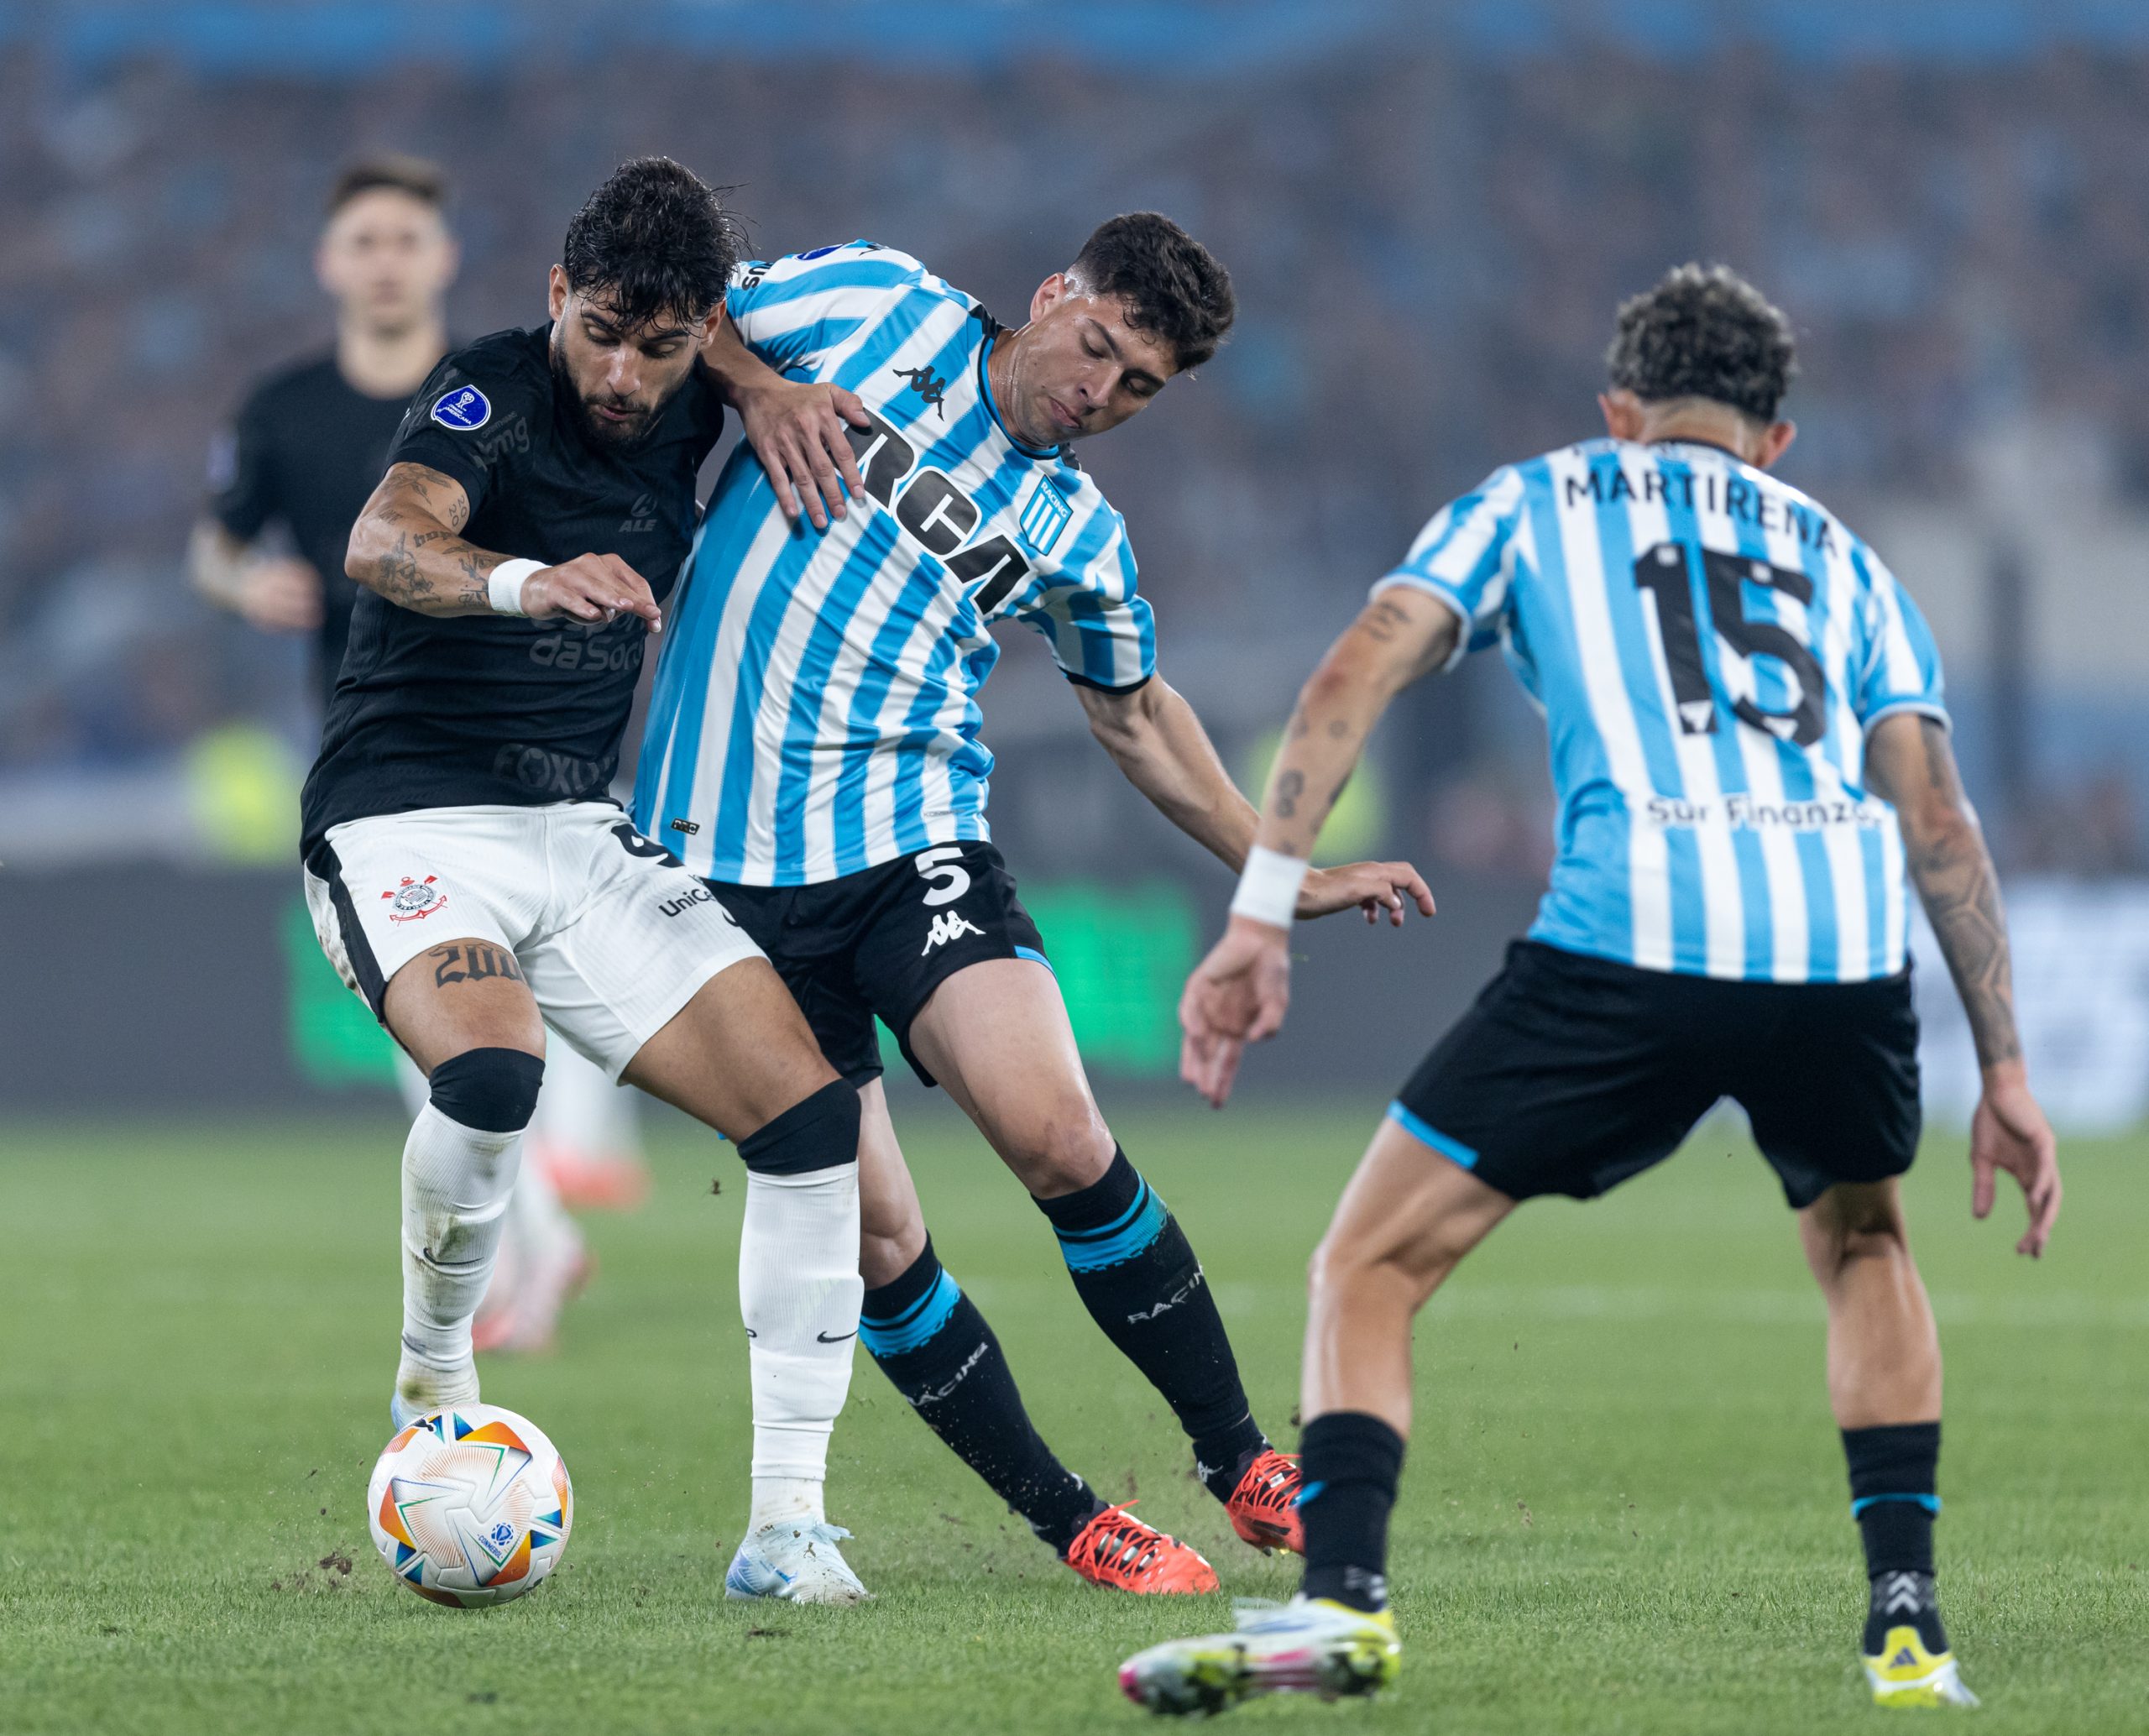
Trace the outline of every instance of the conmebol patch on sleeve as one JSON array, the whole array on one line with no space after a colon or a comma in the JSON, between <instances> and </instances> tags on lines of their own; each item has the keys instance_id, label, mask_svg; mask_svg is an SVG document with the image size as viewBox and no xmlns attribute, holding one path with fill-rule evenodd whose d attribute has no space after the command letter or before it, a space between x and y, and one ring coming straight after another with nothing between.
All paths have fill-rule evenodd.
<instances>
[{"instance_id":1,"label":"conmebol patch on sleeve","mask_svg":"<svg viewBox=\"0 0 2149 1736\"><path fill-rule=\"evenodd\" d=\"M466 385L445 393L432 406L431 419L452 431L469 431L482 427L489 419L491 406L484 394L474 386Z\"/></svg>"}]
</instances>

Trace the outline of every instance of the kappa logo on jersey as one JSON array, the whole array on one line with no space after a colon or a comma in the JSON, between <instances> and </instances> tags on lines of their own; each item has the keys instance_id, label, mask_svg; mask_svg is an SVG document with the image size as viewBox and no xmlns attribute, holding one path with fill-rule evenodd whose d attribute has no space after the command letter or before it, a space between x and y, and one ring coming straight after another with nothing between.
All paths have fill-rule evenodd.
<instances>
[{"instance_id":1,"label":"kappa logo on jersey","mask_svg":"<svg viewBox=\"0 0 2149 1736\"><path fill-rule=\"evenodd\" d=\"M984 937L984 932L956 912L946 911L934 916L921 956L928 955L935 947L956 939L966 933Z\"/></svg>"},{"instance_id":2,"label":"kappa logo on jersey","mask_svg":"<svg viewBox=\"0 0 2149 1736\"><path fill-rule=\"evenodd\" d=\"M431 420L455 431L472 431L484 426L490 418L491 406L485 395L475 386L465 386L443 395L431 409Z\"/></svg>"},{"instance_id":3,"label":"kappa logo on jersey","mask_svg":"<svg viewBox=\"0 0 2149 1736\"><path fill-rule=\"evenodd\" d=\"M891 369L895 377L906 379L925 403L938 410L943 421L947 418L944 392L949 381L944 377L936 378L929 364L910 369Z\"/></svg>"},{"instance_id":4,"label":"kappa logo on jersey","mask_svg":"<svg viewBox=\"0 0 2149 1736\"><path fill-rule=\"evenodd\" d=\"M1023 541L1033 552L1041 556L1049 553L1074 516L1072 505L1048 478L1039 477L1018 519L1018 531Z\"/></svg>"},{"instance_id":5,"label":"kappa logo on jersey","mask_svg":"<svg viewBox=\"0 0 2149 1736\"><path fill-rule=\"evenodd\" d=\"M437 876L428 875L421 881L405 876L396 888L381 892L380 898L393 902L389 920L399 923L422 919L447 904L447 894L437 886Z\"/></svg>"}]
</instances>

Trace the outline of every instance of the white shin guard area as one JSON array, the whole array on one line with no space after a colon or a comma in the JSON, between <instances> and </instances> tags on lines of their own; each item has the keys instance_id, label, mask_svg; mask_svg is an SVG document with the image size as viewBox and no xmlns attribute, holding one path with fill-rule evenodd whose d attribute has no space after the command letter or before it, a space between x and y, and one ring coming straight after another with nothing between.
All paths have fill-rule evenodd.
<instances>
[{"instance_id":1,"label":"white shin guard area","mask_svg":"<svg viewBox=\"0 0 2149 1736\"><path fill-rule=\"evenodd\" d=\"M516 1175L521 1132L489 1132L463 1127L429 1103L418 1113L406 1143L402 1169L404 1324L397 1390L405 1402L424 1407L475 1399L479 1393L472 1350L472 1324L491 1273Z\"/></svg>"},{"instance_id":2,"label":"white shin guard area","mask_svg":"<svg viewBox=\"0 0 2149 1736\"><path fill-rule=\"evenodd\" d=\"M821 1519L829 1441L850 1381L863 1289L858 1269L860 1207L856 1164L849 1164L793 1175L749 1174L740 1256L741 1315L748 1331L754 1425L754 1528L786 1518Z\"/></svg>"}]
</instances>

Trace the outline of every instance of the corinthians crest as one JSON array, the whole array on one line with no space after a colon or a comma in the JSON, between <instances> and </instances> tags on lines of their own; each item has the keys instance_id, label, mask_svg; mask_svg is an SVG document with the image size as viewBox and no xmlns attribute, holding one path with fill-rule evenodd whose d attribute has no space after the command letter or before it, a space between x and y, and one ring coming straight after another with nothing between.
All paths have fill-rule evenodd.
<instances>
[{"instance_id":1,"label":"corinthians crest","mask_svg":"<svg viewBox=\"0 0 2149 1736\"><path fill-rule=\"evenodd\" d=\"M381 893L382 899L393 901L388 919L398 922L421 919L447 903L447 894L437 887L437 876L428 875L421 881L405 876L396 888Z\"/></svg>"}]
</instances>

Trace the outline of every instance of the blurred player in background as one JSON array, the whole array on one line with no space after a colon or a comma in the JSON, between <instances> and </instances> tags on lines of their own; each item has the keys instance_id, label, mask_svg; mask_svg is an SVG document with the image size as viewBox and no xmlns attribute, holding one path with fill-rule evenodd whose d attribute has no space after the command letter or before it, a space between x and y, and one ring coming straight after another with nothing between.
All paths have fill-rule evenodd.
<instances>
[{"instance_id":1,"label":"blurred player in background","mask_svg":"<svg viewBox=\"0 0 2149 1736\"><path fill-rule=\"evenodd\" d=\"M1257 814L1226 773L1190 705L1155 672L1155 635L1121 516L1075 462L1071 442L1116 427L1218 348L1236 312L1227 274L1169 218L1142 212L1108 221L1034 295L1022 327L1002 328L976 301L902 253L862 242L740 267L728 300L740 346L714 359L755 451L735 454L717 484L659 663L636 788L637 822L708 881L783 972L830 1061L863 1090L864 1344L921 1417L1084 1578L1137 1593L1214 1590L1216 1577L1198 1552L1101 1499L1038 1437L995 1334L936 1256L886 1109L875 1017L886 1023L921 1080L943 1084L1033 1196L1095 1323L1167 1400L1191 1441L1198 1475L1250 1544L1295 1548L1297 1473L1257 1424L1203 1270L1179 1223L1120 1148L1096 1108L1041 939L989 834L978 693L999 655L990 626L1017 620L1043 633L1101 745L1172 823L1235 868L1252 844ZM1430 902L1407 864L1359 864L1313 876L1302 912L1401 910L1406 896ZM811 525L796 522L787 476L804 493ZM743 1547L734 1582L756 1583L756 1566Z\"/></svg>"},{"instance_id":2,"label":"blurred player in background","mask_svg":"<svg viewBox=\"0 0 2149 1736\"><path fill-rule=\"evenodd\" d=\"M1793 335L1782 314L1729 271L1686 266L1621 307L1602 407L1610 435L1504 468L1435 515L1303 690L1278 756L1227 933L1191 977L1182 1005L1185 1076L1221 1105L1244 1045L1278 1029L1288 1000L1289 921L1319 830L1378 719L1407 683L1496 643L1546 715L1559 807L1559 857L1530 936L1391 1105L1313 1261L1302 1394L1306 1574L1293 1605L1243 1618L1239 1633L1158 1646L1122 1666L1125 1691L1162 1712L1214 1711L1272 1688L1364 1693L1393 1678L1399 1655L1386 1599L1386 1539L1410 1420L1412 1318L1456 1265L1524 1199L1600 1195L1666 1157L1721 1097L1738 1100L1782 1186L1827 1310L1827 1380L1869 1574L1862 1658L1881 1706L1971 1706L1936 1607L1932 1539L1942 1397L1940 1347L1898 1195L1920 1135L1916 1030L1905 946L1906 865L1967 1010L1984 1079L1971 1132L1974 1216L1986 1216L2002 1169L2022 1186L2030 1221L2017 1252L2040 1254L2061 1204L2054 1139L2028 1086L2013 1012L2010 947L1994 868L1955 769L1936 646L1911 601L1876 555L1822 507L1765 473L1796 431L1778 413L1794 369Z\"/></svg>"},{"instance_id":3,"label":"blurred player in background","mask_svg":"<svg viewBox=\"0 0 2149 1736\"><path fill-rule=\"evenodd\" d=\"M633 829L609 792L646 651L694 533L698 469L719 437L724 410L699 354L720 320L740 232L713 190L675 161L648 157L622 164L575 215L548 281L546 322L488 336L448 355L419 391L353 532L346 568L365 588L301 808L306 894L322 950L429 1080L402 1155L404 1332L390 1409L396 1422L479 1396L471 1326L499 1252L501 1225L555 1032L614 1079L628 1078L734 1140L748 1173L738 1275L754 1401L753 1549L770 1566L772 1596L836 1603L863 1597L822 1509L829 1438L849 1387L858 1323L858 1092L829 1069L781 978L709 889Z\"/></svg>"},{"instance_id":4,"label":"blurred player in background","mask_svg":"<svg viewBox=\"0 0 2149 1736\"><path fill-rule=\"evenodd\" d=\"M385 155L354 163L337 178L315 259L318 280L338 308L334 348L271 374L253 388L212 458L212 501L191 536L189 567L199 592L268 632L313 634L316 683L325 708L340 672L358 589L342 570L352 524L384 471L390 446L411 396L447 349L443 302L458 270L458 250L445 220L446 180L438 166L412 156ZM480 1348L535 1351L551 1343L562 1301L589 1269L581 1236L561 1205L624 1205L638 1202L647 1184L630 1099L570 1048L562 1045L540 1103L499 1267L477 1330ZM398 1050L398 1078L414 1113L425 1100L425 1080Z\"/></svg>"}]
</instances>

